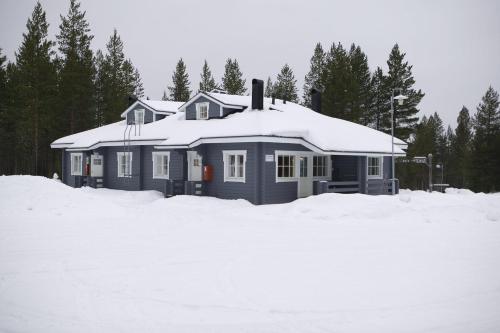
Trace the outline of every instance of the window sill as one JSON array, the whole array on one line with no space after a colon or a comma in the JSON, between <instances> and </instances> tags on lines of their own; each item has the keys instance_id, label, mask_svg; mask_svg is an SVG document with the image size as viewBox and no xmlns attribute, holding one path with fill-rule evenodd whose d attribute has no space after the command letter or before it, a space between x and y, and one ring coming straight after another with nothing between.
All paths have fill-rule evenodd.
<instances>
[{"instance_id":1,"label":"window sill","mask_svg":"<svg viewBox=\"0 0 500 333\"><path fill-rule=\"evenodd\" d=\"M163 179L168 180L169 178L168 174L167 176L153 176L153 179Z\"/></svg>"},{"instance_id":2,"label":"window sill","mask_svg":"<svg viewBox=\"0 0 500 333\"><path fill-rule=\"evenodd\" d=\"M231 182L246 183L245 179L243 178L226 178L225 177L224 182Z\"/></svg>"},{"instance_id":3,"label":"window sill","mask_svg":"<svg viewBox=\"0 0 500 333\"><path fill-rule=\"evenodd\" d=\"M297 182L298 180L299 179L295 177L292 177L288 178L276 178L276 183L283 182Z\"/></svg>"}]
</instances>

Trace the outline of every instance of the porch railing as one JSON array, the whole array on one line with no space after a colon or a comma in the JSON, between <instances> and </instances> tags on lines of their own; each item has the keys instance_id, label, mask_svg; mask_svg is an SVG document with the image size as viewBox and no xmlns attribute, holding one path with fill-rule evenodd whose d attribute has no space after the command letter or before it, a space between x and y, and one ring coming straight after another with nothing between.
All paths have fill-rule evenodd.
<instances>
[{"instance_id":1,"label":"porch railing","mask_svg":"<svg viewBox=\"0 0 500 333\"><path fill-rule=\"evenodd\" d=\"M365 182L353 181L319 181L314 183L314 194L331 193L363 193L376 195L383 194L391 194L392 190L392 184L391 179L386 179L384 180L370 180ZM399 191L399 183L398 179L395 179L395 189L396 195Z\"/></svg>"},{"instance_id":2,"label":"porch railing","mask_svg":"<svg viewBox=\"0 0 500 333\"><path fill-rule=\"evenodd\" d=\"M356 181L318 181L316 187L317 185L316 194L327 193L360 193L360 182Z\"/></svg>"}]
</instances>

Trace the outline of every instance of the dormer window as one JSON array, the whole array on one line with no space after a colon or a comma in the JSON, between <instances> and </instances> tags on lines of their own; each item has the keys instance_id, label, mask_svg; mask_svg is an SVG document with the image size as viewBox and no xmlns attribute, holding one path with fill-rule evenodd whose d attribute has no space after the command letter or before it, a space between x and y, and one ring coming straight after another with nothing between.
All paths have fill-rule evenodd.
<instances>
[{"instance_id":1,"label":"dormer window","mask_svg":"<svg viewBox=\"0 0 500 333\"><path fill-rule=\"evenodd\" d=\"M196 119L199 120L205 120L209 119L209 102L204 102L202 103L196 103Z\"/></svg>"},{"instance_id":2,"label":"dormer window","mask_svg":"<svg viewBox=\"0 0 500 333\"><path fill-rule=\"evenodd\" d=\"M135 124L142 125L144 124L144 118L145 110L143 109L139 109L134 111L135 113Z\"/></svg>"}]
</instances>

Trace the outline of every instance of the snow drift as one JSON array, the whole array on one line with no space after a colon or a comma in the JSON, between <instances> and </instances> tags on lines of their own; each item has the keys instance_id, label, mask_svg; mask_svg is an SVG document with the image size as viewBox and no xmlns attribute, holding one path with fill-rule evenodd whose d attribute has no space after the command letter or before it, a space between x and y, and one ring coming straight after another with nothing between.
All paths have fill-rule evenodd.
<instances>
[{"instance_id":1,"label":"snow drift","mask_svg":"<svg viewBox=\"0 0 500 333\"><path fill-rule=\"evenodd\" d=\"M70 188L56 181L39 177L14 176L0 178L0 331L45 332L393 332L491 332L500 330L500 196L452 190L445 194L403 191L398 197L329 194L298 200L289 204L256 207L243 200L230 201L184 196L164 200L158 192L135 192Z\"/></svg>"}]
</instances>

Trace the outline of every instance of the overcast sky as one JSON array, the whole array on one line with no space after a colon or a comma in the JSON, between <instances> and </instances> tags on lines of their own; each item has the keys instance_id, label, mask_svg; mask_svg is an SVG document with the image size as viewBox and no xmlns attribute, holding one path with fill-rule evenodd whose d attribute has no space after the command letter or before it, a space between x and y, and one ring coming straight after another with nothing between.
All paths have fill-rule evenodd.
<instances>
[{"instance_id":1,"label":"overcast sky","mask_svg":"<svg viewBox=\"0 0 500 333\"><path fill-rule=\"evenodd\" d=\"M356 42L367 54L370 67L382 66L387 71L386 61L393 44L399 43L413 69L416 85L426 94L420 105L421 114L439 113L445 122L455 126L457 113L464 104L473 112L489 85L500 91L500 1L315 1L311 0L291 1L254 0L250 1L167 1L163 0L119 1L83 0L82 4L94 36L93 49L103 48L115 27L124 41L126 54L140 71L147 96L159 100L170 81L176 62L183 56L188 68L192 90L197 90L203 59L207 60L217 80L221 78L226 58L231 57L237 58L248 83L254 78L266 79L268 75L275 76L284 63L288 63L294 71L301 96L304 77L309 68L309 60L316 42L321 42L326 50L334 42L340 42L346 46ZM20 0L0 0L0 45L10 61L14 59L14 54L21 42L27 19L31 14L36 1ZM60 21L59 15L68 13L69 0L42 0L42 4L47 13L50 37L56 35Z\"/></svg>"}]
</instances>

